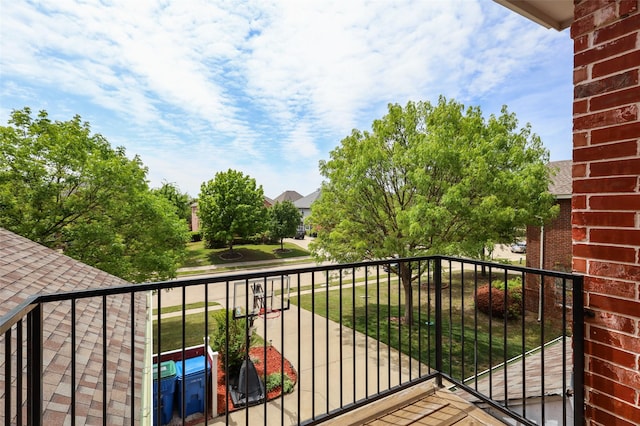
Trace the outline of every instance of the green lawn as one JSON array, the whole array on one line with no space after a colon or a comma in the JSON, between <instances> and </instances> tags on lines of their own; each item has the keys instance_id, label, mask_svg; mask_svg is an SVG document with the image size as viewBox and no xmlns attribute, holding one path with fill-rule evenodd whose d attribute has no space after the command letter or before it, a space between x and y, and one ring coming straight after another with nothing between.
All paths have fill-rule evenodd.
<instances>
[{"instance_id":1,"label":"green lawn","mask_svg":"<svg viewBox=\"0 0 640 426\"><path fill-rule=\"evenodd\" d=\"M182 348L182 316L161 318L162 339L162 352L165 352ZM200 345L204 343L205 329L205 317L204 311L200 313L185 315L185 347ZM208 334L212 339L216 329L216 315L219 315L219 311L215 310L208 311ZM158 353L157 328L157 320L153 320L153 347L154 353ZM253 333L251 339L252 346L259 346L265 344L259 335Z\"/></svg>"},{"instance_id":2,"label":"green lawn","mask_svg":"<svg viewBox=\"0 0 640 426\"><path fill-rule=\"evenodd\" d=\"M181 267L193 267L209 265L232 265L237 262L258 261L308 256L309 252L294 244L288 243L283 244L285 251L281 253L279 244L254 245L240 245L234 246L234 259L226 259L230 254L228 248L216 249L206 249L203 242L187 243L187 256Z\"/></svg>"},{"instance_id":3,"label":"green lawn","mask_svg":"<svg viewBox=\"0 0 640 426\"><path fill-rule=\"evenodd\" d=\"M342 311L342 324L367 334L425 363L435 367L435 341L434 312L426 310L427 299L434 307L435 297L433 290L430 295L424 288L419 291L423 309L414 308L414 323L410 326L402 324L396 319L404 315L404 292L399 290L397 280L381 281L380 289L372 280L369 285L345 289L341 291L316 291L314 302L316 313L338 322ZM505 320L494 318L490 320L488 316L474 310L472 273L465 277L465 293L463 298L461 293L460 272L453 274L453 284L450 289L443 289L443 370L458 378L466 377L489 368L490 354L494 365L502 361L505 353L507 359L522 353L522 345L527 351L540 345L540 326L534 313L528 313L525 317L525 330L524 341L522 335L522 325L520 320L506 320L506 349L504 344ZM545 323L545 343L560 335L561 331L557 322ZM312 294L301 296L300 307L311 310ZM419 292L416 286L414 296L417 302ZM291 303L298 304L297 297L291 297ZM464 316L461 308L464 299ZM327 310L327 293L329 304Z\"/></svg>"},{"instance_id":4,"label":"green lawn","mask_svg":"<svg viewBox=\"0 0 640 426\"><path fill-rule=\"evenodd\" d=\"M182 305L172 306L166 307L161 309L161 313L164 314L181 311L182 309ZM201 308L205 306L205 302L196 302L194 303L186 304L184 308L186 310ZM217 302L209 302L209 306L218 306L221 305ZM153 311L153 315L157 315L157 307Z\"/></svg>"},{"instance_id":5,"label":"green lawn","mask_svg":"<svg viewBox=\"0 0 640 426\"><path fill-rule=\"evenodd\" d=\"M162 352L182 348L182 315L177 317L161 318L162 342ZM204 341L205 331L205 317L204 312L185 316L185 347L198 345L202 345ZM208 327L209 335L215 330L215 315L216 311L209 311ZM153 320L153 335L154 353L158 353L157 325L157 321Z\"/></svg>"}]
</instances>

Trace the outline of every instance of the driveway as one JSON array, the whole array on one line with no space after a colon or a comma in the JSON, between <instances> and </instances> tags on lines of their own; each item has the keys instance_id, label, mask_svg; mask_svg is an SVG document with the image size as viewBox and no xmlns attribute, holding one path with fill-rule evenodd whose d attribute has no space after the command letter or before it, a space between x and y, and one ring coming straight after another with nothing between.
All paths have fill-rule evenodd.
<instances>
[{"instance_id":1,"label":"driveway","mask_svg":"<svg viewBox=\"0 0 640 426\"><path fill-rule=\"evenodd\" d=\"M492 256L493 259L507 259L511 261L520 261L522 266L526 266L526 254L522 253L511 253L509 245L501 244L496 244Z\"/></svg>"},{"instance_id":2,"label":"driveway","mask_svg":"<svg viewBox=\"0 0 640 426\"><path fill-rule=\"evenodd\" d=\"M306 250L309 250L308 246L310 242L314 240L315 238L307 236L304 237L306 238L299 240L300 239L289 238L285 238L284 241L290 243L295 244L302 248Z\"/></svg>"}]
</instances>

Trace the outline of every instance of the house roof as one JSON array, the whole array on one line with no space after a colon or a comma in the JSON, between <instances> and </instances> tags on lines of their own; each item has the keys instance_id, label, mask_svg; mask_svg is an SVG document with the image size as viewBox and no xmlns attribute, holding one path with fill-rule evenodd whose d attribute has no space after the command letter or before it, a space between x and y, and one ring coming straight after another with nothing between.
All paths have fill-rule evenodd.
<instances>
[{"instance_id":1,"label":"house roof","mask_svg":"<svg viewBox=\"0 0 640 426\"><path fill-rule=\"evenodd\" d=\"M492 395L493 400L500 401L505 401L505 382L506 384L507 399L511 401L523 399L523 388L525 392L524 398L533 398L542 396L563 395L572 384L570 367L573 363L573 356L571 338L569 337L564 340L559 338L527 354L524 358L520 357L507 363L506 372L503 364L494 368L491 379L486 375L478 379L477 383L468 380L464 381L484 395ZM465 396L473 402L478 402L472 395ZM563 346L564 348L564 363L568 368L563 371ZM527 383L522 383L524 377ZM459 395L466 395L462 391Z\"/></svg>"},{"instance_id":2,"label":"house roof","mask_svg":"<svg viewBox=\"0 0 640 426\"><path fill-rule=\"evenodd\" d=\"M69 410L72 391L76 396L76 423L81 424L102 423L102 364L103 340L102 297L78 299L76 303L76 389L71 390L71 305L69 301L48 303L43 306L43 414L45 424L70 424ZM119 278L84 264L4 229L0 228L0 301L0 317L4 315L33 295L125 285L129 283ZM131 295L107 297L107 381L108 415L107 424L130 424L131 384ZM136 345L144 346L146 317L146 300L144 294L134 296ZM145 354L135 352L136 398L136 412L140 413L141 380ZM0 399L4 399L5 385L5 345L0 345Z\"/></svg>"},{"instance_id":3,"label":"house roof","mask_svg":"<svg viewBox=\"0 0 640 426\"><path fill-rule=\"evenodd\" d=\"M571 198L572 192L572 160L564 160L562 161L555 161L548 164L549 169L552 171L552 181L549 187L549 192L558 199Z\"/></svg>"},{"instance_id":4,"label":"house roof","mask_svg":"<svg viewBox=\"0 0 640 426\"><path fill-rule=\"evenodd\" d=\"M287 190L274 199L275 203L276 202L290 201L293 202L302 198L303 198L303 196L297 192L291 190Z\"/></svg>"},{"instance_id":5,"label":"house roof","mask_svg":"<svg viewBox=\"0 0 640 426\"><path fill-rule=\"evenodd\" d=\"M560 31L569 27L573 21L574 11L574 7L573 0L493 0L498 3L521 15L547 28L553 28Z\"/></svg>"},{"instance_id":6,"label":"house roof","mask_svg":"<svg viewBox=\"0 0 640 426\"><path fill-rule=\"evenodd\" d=\"M297 200L293 203L295 207L300 208L306 209L310 209L313 203L320 195L320 189L319 189L304 197Z\"/></svg>"}]
</instances>

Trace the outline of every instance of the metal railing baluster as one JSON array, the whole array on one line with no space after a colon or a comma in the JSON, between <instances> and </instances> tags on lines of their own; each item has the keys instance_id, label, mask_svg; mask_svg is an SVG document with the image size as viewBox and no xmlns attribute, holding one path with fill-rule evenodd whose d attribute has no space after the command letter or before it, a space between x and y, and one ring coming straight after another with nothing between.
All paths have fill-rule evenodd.
<instances>
[{"instance_id":1,"label":"metal railing baluster","mask_svg":"<svg viewBox=\"0 0 640 426\"><path fill-rule=\"evenodd\" d=\"M102 403L102 417L103 425L107 425L107 408L108 404L107 391L107 369L108 371L107 348L107 295L102 295L102 330L103 340L102 344L103 348L103 375L102 392L103 396Z\"/></svg>"},{"instance_id":2,"label":"metal railing baluster","mask_svg":"<svg viewBox=\"0 0 640 426\"><path fill-rule=\"evenodd\" d=\"M312 401L312 418L316 419L315 398L316 393L315 390L315 372L316 360L315 353L316 355L315 344L315 333L316 329L315 324L315 298L316 294L315 289L315 276L312 276L311 295L311 349L311 356L312 360L311 364L313 368L311 370L311 379L312 391L311 395ZM329 403L327 400L327 410L328 412ZM328 278L328 270L327 272L327 280ZM328 305L328 298L327 300L327 307Z\"/></svg>"},{"instance_id":3,"label":"metal railing baluster","mask_svg":"<svg viewBox=\"0 0 640 426\"><path fill-rule=\"evenodd\" d=\"M5 333L5 374L4 378L5 382L5 426L10 426L12 418L11 415L12 410L11 389L12 365L12 330L10 327ZM16 409L19 407L20 403L16 400ZM21 342L16 342L20 347ZM21 372L17 372L18 375Z\"/></svg>"},{"instance_id":4,"label":"metal railing baluster","mask_svg":"<svg viewBox=\"0 0 640 426\"><path fill-rule=\"evenodd\" d=\"M440 257L435 259L434 273L435 295L435 332L436 346L435 350L436 354L436 372L441 373L443 369L442 332L442 265ZM442 387L442 376L439 374L436 378L436 383L438 387Z\"/></svg>"},{"instance_id":5,"label":"metal railing baluster","mask_svg":"<svg viewBox=\"0 0 640 426\"><path fill-rule=\"evenodd\" d=\"M239 290L244 286L245 312L250 310L249 280L261 280L266 288L267 277L278 277L282 288L286 275L296 274L298 283L297 294L297 323L311 323L311 330L297 328L297 378L297 410L285 410L285 394L281 393L277 402L264 402L257 412L263 416L264 424L283 423L290 420L299 424L314 424L374 401L427 379L434 379L440 387L444 380L471 394L483 403L523 424L534 424L527 417L529 410L526 368L531 356L542 356L540 381L543 389L550 384L550 376L544 374L554 352L545 346L550 330L544 316L555 315L551 297L544 298L549 289L544 289L540 302L542 320L536 332L540 348L533 352L524 337L531 327L529 319L522 315L519 322L509 320L510 300L518 289L509 287L509 279L513 273L520 275L523 307L527 306L526 278L535 277L541 287L554 276L558 280L557 291L562 293L556 300L563 305L563 311L558 313L565 332L568 328L567 302L570 297L568 292L573 291L573 312L574 374L573 415L577 422L584 420L584 365L582 277L559 272L537 270L520 266L498 265L487 262L457 259L443 256L432 256L423 258L393 259L394 264L417 278L413 283L413 311L418 323L402 322L408 306L404 297L401 275L386 274L386 283L379 266L391 267L390 260L300 268L283 271L267 271L233 275L234 280L241 279ZM163 293L166 289L178 287L182 291L181 306L182 334L176 354L185 360L188 328L186 311L187 291L195 286L204 285L204 331L206 344L209 331L209 285L216 283L225 284L225 302L230 306L230 281L227 275L154 283L146 283L130 286L37 296L7 317L0 318L0 329L5 340L4 375L11 378L4 385L5 396L2 404L9 420L4 420L6 424L21 423L22 360L24 347L26 359L26 386L27 424L42 425L44 377L43 350L43 306L50 302L71 301L71 327L67 338L71 339L71 391L69 409L72 424L77 423L79 394L75 392L81 372L79 363L80 328L74 327L81 311L76 299L100 297L102 301L102 325L98 320L95 326L101 334L103 368L97 388L98 396L102 395L102 421L109 424L114 417L111 388L114 371L113 343L109 321L118 319L108 310L117 303L112 297L123 294L130 302L128 323L131 348L129 378L130 389L127 395L128 407L124 408L134 425L138 415L136 404L142 381L136 368L136 354L140 353L136 319L140 314L136 306L140 293L154 290L157 306L155 338L159 355L167 345L165 329L171 328L167 320L163 321ZM502 308L505 312L502 323L488 315L482 317L489 327L481 326L478 307L470 305L471 292L478 293L480 267L488 269L490 290L488 294L490 306L498 300L490 287L499 279L505 287ZM287 328L295 323L295 314L285 326L284 313L280 313L280 381L284 384L287 352L294 346L287 347ZM239 418L254 424L253 407L230 416L229 407L224 406L225 424L234 423ZM325 367L307 369L301 340L311 338L311 365L315 367L324 351ZM277 329L267 329L268 322L265 315L261 324L265 329L262 361L266 366L271 336L277 337ZM521 379L522 403L517 404L497 394L508 395L515 377ZM203 395L206 402L203 414L209 419L211 407L208 403L217 385L208 379ZM153 411L158 418L162 417L162 388L158 379L154 384L156 391L156 407ZM226 335L224 364L228 367L231 318L225 315ZM563 360L569 355L569 334L563 334L559 339ZM541 393L543 419L548 420L551 412L546 405L551 400ZM311 291L301 291L302 273L311 275ZM316 292L316 273L325 273L325 290ZM302 298L311 305L310 321L303 317ZM311 389L311 403L306 406L304 399L309 397L299 391L308 384ZM563 418L567 418L569 395L564 394ZM486 374L489 387L479 386L479 374ZM480 344L490 347L485 359L480 357ZM338 273L338 287L331 286L330 277ZM569 386L567 377L563 376L560 380L564 391ZM326 393L325 404L316 404L321 393ZM568 372L572 362L562 361L562 369ZM182 406L185 407L185 383L182 383ZM282 289L278 296L281 305L286 304ZM509 368L515 364L523 370L516 373ZM22 326L27 329L27 337L23 343ZM351 347L342 344L343 337L351 342ZM332 352L337 356L337 360L330 366ZM427 375L423 374L423 361L427 363ZM487 357L489 368L481 373L478 368L485 368ZM229 388L224 389L225 402L229 396ZM330 318L337 310L339 317L334 321ZM518 332L523 335L513 339L509 336ZM245 321L245 332L249 331L249 320ZM375 338L377 342L369 347L370 338ZM265 371L261 378L266 381L269 372ZM322 297L325 304L324 309L319 309ZM344 277L344 272L353 274L350 279ZM317 319L315 315L325 315L325 320ZM351 285L351 291L345 291L345 285ZM208 362L205 357L205 371L208 372ZM306 379L305 374L311 376L311 383ZM520 360L511 355L515 351ZM21 320L26 316L26 327ZM251 337L246 332L247 344ZM305 411L310 404L312 412ZM371 294L374 284L376 295ZM497 384L497 377L504 382ZM427 275L425 288L424 271ZM364 393L359 392L364 384ZM352 393L347 390L352 385ZM375 299L376 307L371 306ZM378 318L375 324L370 322Z\"/></svg>"},{"instance_id":6,"label":"metal railing baluster","mask_svg":"<svg viewBox=\"0 0 640 426\"><path fill-rule=\"evenodd\" d=\"M545 390L545 324L543 319L545 318L545 277L541 275L540 278L540 285L542 290L540 296L541 300L540 301L540 343L541 349L540 353L541 361L540 375L541 383L541 397L542 401L541 408L541 414L542 424L546 423L545 397L546 399Z\"/></svg>"},{"instance_id":7,"label":"metal railing baluster","mask_svg":"<svg viewBox=\"0 0 640 426\"><path fill-rule=\"evenodd\" d=\"M461 375L460 379L464 380L466 376L465 373L465 344L466 340L465 325L465 272L464 263L460 262L461 289L460 291L462 296L461 299L461 358Z\"/></svg>"},{"instance_id":8,"label":"metal railing baluster","mask_svg":"<svg viewBox=\"0 0 640 426\"><path fill-rule=\"evenodd\" d=\"M585 423L585 410L584 403L585 399L584 380L585 363L584 356L584 335L585 331L584 318L585 314L583 289L584 279L581 275L573 278L572 298L573 348L573 386L574 410L573 414L574 418L574 424L580 425Z\"/></svg>"},{"instance_id":9,"label":"metal railing baluster","mask_svg":"<svg viewBox=\"0 0 640 426\"><path fill-rule=\"evenodd\" d=\"M352 337L353 341L352 348L352 366L353 400L354 404L357 400L357 396L356 392L357 388L357 368L356 345L357 347L356 336L357 321L356 316L356 289L355 272L355 268L352 268L351 272L352 276L352 309Z\"/></svg>"},{"instance_id":10,"label":"metal railing baluster","mask_svg":"<svg viewBox=\"0 0 640 426\"><path fill-rule=\"evenodd\" d=\"M71 299L71 382L70 386L71 396L71 422L72 426L76 424L76 299ZM133 349L131 353L134 353Z\"/></svg>"},{"instance_id":11,"label":"metal railing baluster","mask_svg":"<svg viewBox=\"0 0 640 426\"><path fill-rule=\"evenodd\" d=\"M297 284L296 294L298 303L297 310L297 324L301 324L301 280L301 276L298 271L297 276L298 277ZM301 367L301 327L297 327L297 365ZM301 413L301 398L302 392L297 392L297 410L296 414L297 420L297 424L300 424L302 420ZM298 384L303 380L302 370L301 372L298 368L297 374ZM314 281L315 273L312 272L311 274L312 280L312 284ZM312 285L312 294L314 289Z\"/></svg>"},{"instance_id":12,"label":"metal railing baluster","mask_svg":"<svg viewBox=\"0 0 640 426\"><path fill-rule=\"evenodd\" d=\"M132 426L135 424L136 400L136 382L135 378L136 374L136 367L135 357L136 351L133 349L136 347L135 342L136 330L135 323L136 319L135 310L135 299L136 293L131 290L130 307L131 324L130 337L131 335L130 342L131 347L130 360L131 365L130 367L131 395L130 418L130 423ZM73 346L73 350L75 351L75 346Z\"/></svg>"},{"instance_id":13,"label":"metal railing baluster","mask_svg":"<svg viewBox=\"0 0 640 426\"><path fill-rule=\"evenodd\" d=\"M507 349L508 349L507 336L508 329L507 328L507 323L509 315L509 297L508 280L507 269L504 269L504 275L503 280L504 290L503 307L504 311L503 320L503 358L502 363L505 367L503 369L504 393L504 404L507 408L509 401L508 394L508 368L506 368L508 358Z\"/></svg>"},{"instance_id":14,"label":"metal railing baluster","mask_svg":"<svg viewBox=\"0 0 640 426\"><path fill-rule=\"evenodd\" d=\"M522 309L523 309L521 321L521 352L522 354L526 353L526 338L525 340L526 332L526 302L525 273L521 271L522 305ZM523 417L526 417L527 404L526 391L526 357L522 355L522 378L521 376L522 384L522 394L523 398L522 413Z\"/></svg>"},{"instance_id":15,"label":"metal railing baluster","mask_svg":"<svg viewBox=\"0 0 640 426\"><path fill-rule=\"evenodd\" d=\"M23 321L19 320L17 323L17 333L16 339L17 345L16 352L17 350L16 375L16 415L17 425L23 425L23 412L22 408L23 396L22 394L23 390Z\"/></svg>"},{"instance_id":16,"label":"metal railing baluster","mask_svg":"<svg viewBox=\"0 0 640 426\"><path fill-rule=\"evenodd\" d=\"M43 351L42 306L39 302L36 307L28 314L27 321L27 424L34 426L38 426L42 425L43 415L43 388L42 384L43 370Z\"/></svg>"}]
</instances>

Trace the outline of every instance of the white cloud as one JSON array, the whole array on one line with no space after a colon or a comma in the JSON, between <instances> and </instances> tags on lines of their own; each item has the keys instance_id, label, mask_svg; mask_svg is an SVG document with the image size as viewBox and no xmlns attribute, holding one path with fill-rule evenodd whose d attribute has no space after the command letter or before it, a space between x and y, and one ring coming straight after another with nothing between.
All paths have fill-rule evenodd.
<instances>
[{"instance_id":1,"label":"white cloud","mask_svg":"<svg viewBox=\"0 0 640 426\"><path fill-rule=\"evenodd\" d=\"M355 127L365 129L385 112L387 103L404 103L408 100L436 100L439 94L471 104L508 104L512 101L525 109L541 109L544 97L525 97L526 90L553 91L544 77L532 74L527 82L522 76L530 70L553 66L558 45L572 45L568 35L547 31L493 3L476 0L426 1L251 0L244 2L198 0L164 1L50 1L32 2L4 2L0 36L2 113L29 103L72 113L80 113L116 145L125 145L129 154L140 153L154 182L158 176L197 192L200 182L229 167L259 174L272 195L290 188L285 185L307 184L309 193L319 185L317 162ZM543 114L530 114L544 127L546 123L559 124ZM561 137L556 128L549 138Z\"/></svg>"}]
</instances>

